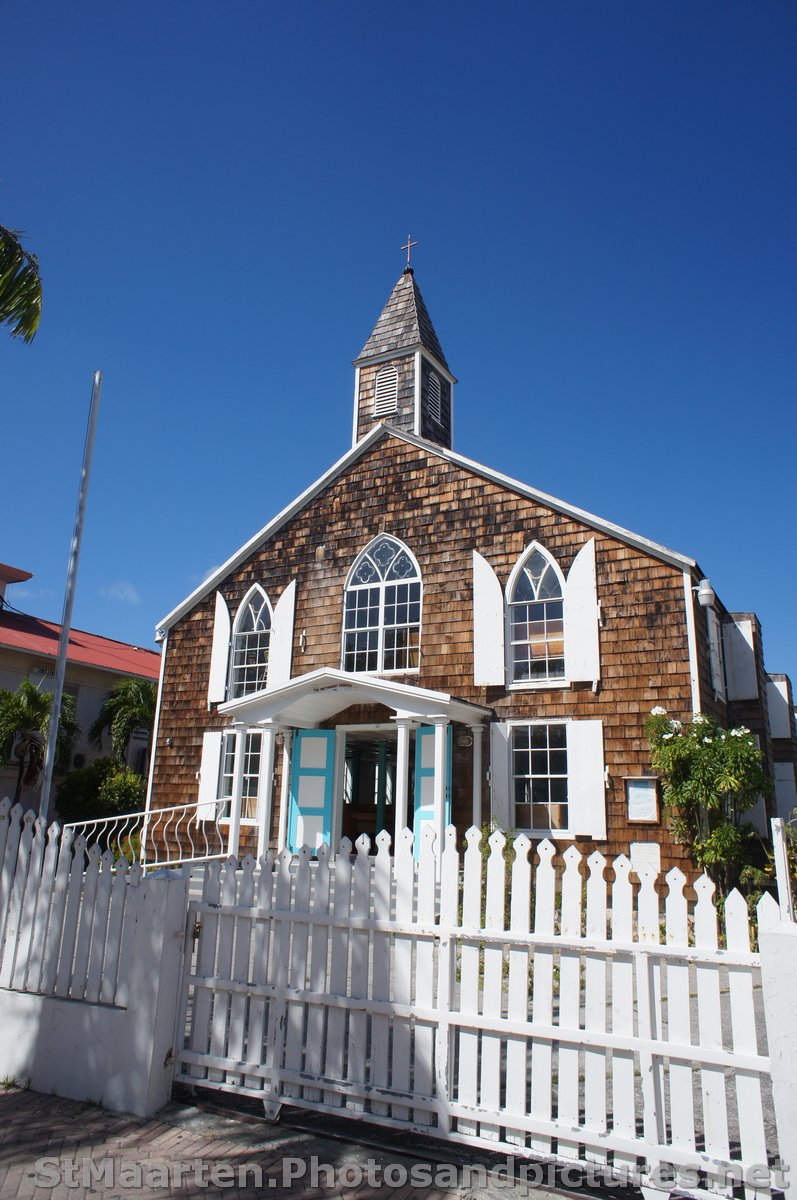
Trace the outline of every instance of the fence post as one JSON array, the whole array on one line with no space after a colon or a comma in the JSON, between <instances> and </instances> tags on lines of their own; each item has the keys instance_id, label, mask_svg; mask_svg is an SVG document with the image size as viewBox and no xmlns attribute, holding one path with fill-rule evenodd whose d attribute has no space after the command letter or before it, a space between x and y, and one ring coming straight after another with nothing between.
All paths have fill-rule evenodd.
<instances>
[{"instance_id":1,"label":"fence post","mask_svg":"<svg viewBox=\"0 0 797 1200\"><path fill-rule=\"evenodd\" d=\"M764 897L771 907L771 913L759 905L759 937L764 1007L780 1159L784 1171L786 1187L797 1187L797 1043L794 1032L794 998L797 993L797 925L791 922L777 921L770 923L770 918L778 913L772 897Z\"/></svg>"},{"instance_id":2,"label":"fence post","mask_svg":"<svg viewBox=\"0 0 797 1200\"><path fill-rule=\"evenodd\" d=\"M794 902L791 885L789 858L784 819L775 817L771 822L772 838L778 896L781 915L781 920L795 922Z\"/></svg>"},{"instance_id":3,"label":"fence post","mask_svg":"<svg viewBox=\"0 0 797 1200\"><path fill-rule=\"evenodd\" d=\"M151 1115L169 1100L173 1075L175 1012L181 993L181 976L188 896L188 878L177 870L162 869L145 877L140 887L129 958L121 967L129 975L127 1045L120 1059L127 1059L127 1079L124 1086L126 1104L118 1105L141 1116Z\"/></svg>"}]
</instances>

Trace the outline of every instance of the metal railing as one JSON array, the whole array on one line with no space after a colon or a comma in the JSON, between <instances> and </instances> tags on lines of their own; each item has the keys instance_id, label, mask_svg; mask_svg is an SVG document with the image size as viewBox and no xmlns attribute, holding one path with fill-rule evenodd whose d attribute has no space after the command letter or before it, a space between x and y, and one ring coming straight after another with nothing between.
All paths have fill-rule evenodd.
<instances>
[{"instance_id":1,"label":"metal railing","mask_svg":"<svg viewBox=\"0 0 797 1200\"><path fill-rule=\"evenodd\" d=\"M200 817L197 802L66 824L63 829L73 831L73 843L79 837L84 838L87 850L97 843L103 851L111 849L117 858L124 858L130 863L140 863L145 871L226 857L228 840L220 827L220 812L223 806L217 806L216 815L205 819Z\"/></svg>"}]
</instances>

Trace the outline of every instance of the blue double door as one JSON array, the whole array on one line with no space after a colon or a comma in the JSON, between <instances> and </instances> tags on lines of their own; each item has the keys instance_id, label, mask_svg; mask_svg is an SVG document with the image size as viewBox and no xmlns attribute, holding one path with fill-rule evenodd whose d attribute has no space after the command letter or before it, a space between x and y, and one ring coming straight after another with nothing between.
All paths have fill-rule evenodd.
<instances>
[{"instance_id":1,"label":"blue double door","mask_svg":"<svg viewBox=\"0 0 797 1200\"><path fill-rule=\"evenodd\" d=\"M314 851L323 843L336 847L342 835L341 828L333 829L335 814L343 814L345 797L341 796L339 805L335 805L337 735L335 730L307 730L294 733L287 831L288 849L294 853L304 844ZM433 726L421 726L414 732L415 750L407 792L413 799L413 828L415 832L415 854L419 852L421 831L425 825L434 822L434 751L435 731ZM377 786L373 798L374 833L379 822L392 824L392 816L385 822L388 811L396 811L391 805L387 810L384 805L385 779L383 775L381 786ZM445 824L451 820L451 726L447 729ZM390 743L393 764L395 762L395 734ZM387 827L391 837L395 837L395 829ZM383 755L383 770L388 759ZM362 804L364 799L361 794L357 802ZM394 778L390 790L396 785Z\"/></svg>"}]
</instances>

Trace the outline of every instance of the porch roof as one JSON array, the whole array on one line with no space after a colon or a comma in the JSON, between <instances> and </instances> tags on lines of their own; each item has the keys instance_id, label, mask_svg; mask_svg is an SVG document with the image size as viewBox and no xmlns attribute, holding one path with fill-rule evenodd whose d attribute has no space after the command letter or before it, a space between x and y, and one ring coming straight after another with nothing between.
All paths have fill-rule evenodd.
<instances>
[{"instance_id":1,"label":"porch roof","mask_svg":"<svg viewBox=\"0 0 797 1200\"><path fill-rule=\"evenodd\" d=\"M351 705L377 703L393 709L397 716L421 720L443 717L463 724L476 725L491 715L491 709L438 692L367 674L355 674L332 668L322 668L298 677L271 691L263 690L220 705L218 711L253 724L272 722L300 728L313 728Z\"/></svg>"}]
</instances>

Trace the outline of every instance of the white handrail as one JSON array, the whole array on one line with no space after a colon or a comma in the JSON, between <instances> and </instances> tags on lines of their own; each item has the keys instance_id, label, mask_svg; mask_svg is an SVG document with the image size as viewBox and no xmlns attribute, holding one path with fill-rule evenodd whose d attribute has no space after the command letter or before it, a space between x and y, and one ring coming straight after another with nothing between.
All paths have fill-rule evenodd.
<instances>
[{"instance_id":1,"label":"white handrail","mask_svg":"<svg viewBox=\"0 0 797 1200\"><path fill-rule=\"evenodd\" d=\"M110 848L129 862L139 861L145 871L163 867L175 866L226 857L227 851L226 840L219 826L221 806L217 806L215 815L209 819L199 819L199 803L194 802L75 822L67 823L63 830L73 830L73 840L82 835L88 848L99 843L103 849Z\"/></svg>"}]
</instances>

